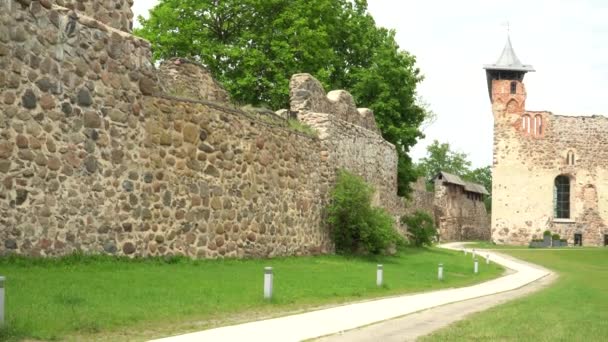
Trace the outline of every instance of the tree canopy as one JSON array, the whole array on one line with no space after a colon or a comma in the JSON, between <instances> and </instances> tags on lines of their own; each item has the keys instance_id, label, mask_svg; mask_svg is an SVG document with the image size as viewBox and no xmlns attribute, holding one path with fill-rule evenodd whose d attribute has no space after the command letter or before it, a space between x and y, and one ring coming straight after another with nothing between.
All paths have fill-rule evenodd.
<instances>
[{"instance_id":1,"label":"tree canopy","mask_svg":"<svg viewBox=\"0 0 608 342\"><path fill-rule=\"evenodd\" d=\"M154 58L158 60L178 56L191 58L207 66L237 102L276 109L288 107L290 77L296 73L310 73L322 82L326 89L345 89L351 92L359 105L370 108L374 111L377 123L385 139L396 145L399 155L399 192L404 195L409 189L409 183L416 178L412 162L407 153L422 135L420 127L429 112L417 101L416 87L423 79L414 56L400 49L395 40L395 32L377 26L368 11L366 0L162 0L150 12L150 19L138 18L143 26L135 32L152 43Z\"/></svg>"},{"instance_id":2,"label":"tree canopy","mask_svg":"<svg viewBox=\"0 0 608 342\"><path fill-rule=\"evenodd\" d=\"M431 180L441 171L457 175L465 180L483 185L491 195L492 190L492 175L490 166L473 169L471 167L472 165L468 158L467 154L461 152L453 151L448 143L439 143L436 139L432 144L427 147L427 156L421 159L417 165L418 172L424 176L427 181L428 186L432 187ZM487 211L491 211L491 196L486 197L484 201Z\"/></svg>"}]
</instances>

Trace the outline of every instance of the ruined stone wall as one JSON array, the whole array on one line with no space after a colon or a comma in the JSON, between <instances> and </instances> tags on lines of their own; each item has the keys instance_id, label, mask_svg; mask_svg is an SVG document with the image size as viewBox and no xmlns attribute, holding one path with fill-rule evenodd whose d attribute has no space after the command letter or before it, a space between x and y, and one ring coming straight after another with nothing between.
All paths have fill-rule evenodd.
<instances>
[{"instance_id":1,"label":"ruined stone wall","mask_svg":"<svg viewBox=\"0 0 608 342\"><path fill-rule=\"evenodd\" d=\"M575 233L582 233L584 245L603 245L603 237L608 231L605 223L608 218L608 165L605 161L608 157L608 118L601 116L586 117L560 116L547 112L533 112L524 110L525 90L514 96L505 95L508 81L495 81L496 91L502 93L500 100L494 103L495 135L493 178L493 240L504 243L527 244L531 239L540 238L545 230L550 230L573 242ZM556 219L553 210L554 181L558 175L567 175L571 181L570 196L571 210L570 219ZM534 131L534 118L542 118L542 128ZM531 129L529 133L523 118L527 114L531 119ZM568 152L574 153L574 165L569 165L567 158ZM518 89L523 89L523 84L518 83Z\"/></svg>"},{"instance_id":2,"label":"ruined stone wall","mask_svg":"<svg viewBox=\"0 0 608 342\"><path fill-rule=\"evenodd\" d=\"M174 96L198 100L204 100L222 103L229 103L230 99L227 91L214 79L209 71L203 66L197 63L181 58L174 58L169 60L162 62L159 68L159 76L162 81L162 85L166 93Z\"/></svg>"},{"instance_id":3,"label":"ruined stone wall","mask_svg":"<svg viewBox=\"0 0 608 342\"><path fill-rule=\"evenodd\" d=\"M365 108L358 109L351 94L343 90L335 90L326 94L324 89L321 83L309 74L297 74L292 77L290 84L290 94L291 112L306 115L306 113L332 113L335 118L359 126L376 133L380 134L372 111Z\"/></svg>"},{"instance_id":4,"label":"ruined stone wall","mask_svg":"<svg viewBox=\"0 0 608 342\"><path fill-rule=\"evenodd\" d=\"M332 246L323 220L328 194L340 167L365 176L379 190L375 200L398 217L403 210L403 200L396 195L396 175L397 159L394 146L384 141L378 132L371 112L356 109L350 95L339 91L338 100L306 101L312 108L330 112L302 112L301 120L319 115L319 137L307 136L289 129L286 121L275 115L261 119L254 114L238 110L226 103L227 97L202 68L189 63L167 65L158 72L150 61L149 43L114 29L99 21L45 1L3 1L0 5L0 236L0 254L9 253L46 256L67 254L76 250L133 256L184 255L195 257L232 257L312 254L332 251ZM189 99L179 99L169 95L182 84L188 86L184 94L172 93ZM302 108L301 92L296 92L292 108ZM196 84L207 90L193 93Z\"/></svg>"},{"instance_id":5,"label":"ruined stone wall","mask_svg":"<svg viewBox=\"0 0 608 342\"><path fill-rule=\"evenodd\" d=\"M25 8L30 8L37 12L41 6L50 10L53 6L70 9L78 16L87 16L93 18L102 23L112 28L126 32L131 32L133 27L133 21L134 15L131 8L133 4L133 0L2 0L6 3L13 2L18 3Z\"/></svg>"},{"instance_id":6,"label":"ruined stone wall","mask_svg":"<svg viewBox=\"0 0 608 342\"><path fill-rule=\"evenodd\" d=\"M435 208L434 212L440 238L442 242L451 241L484 240L489 240L491 235L490 224L490 218L487 212L483 201L468 197L463 187L457 185L444 183L442 180L435 180L435 198L434 202Z\"/></svg>"},{"instance_id":7,"label":"ruined stone wall","mask_svg":"<svg viewBox=\"0 0 608 342\"><path fill-rule=\"evenodd\" d=\"M320 82L308 74L293 75L290 85L291 105L291 112L295 114L299 120L311 126L318 132L323 148L323 153L335 169L346 169L362 177L376 189L374 204L385 208L398 217L405 211L404 199L397 196L397 155L395 146L384 140L375 124L375 120L372 112L368 110L357 110L351 95L344 91L334 91L326 95ZM332 98L332 94L342 94L338 97Z\"/></svg>"},{"instance_id":8,"label":"ruined stone wall","mask_svg":"<svg viewBox=\"0 0 608 342\"><path fill-rule=\"evenodd\" d=\"M404 214L407 215L411 214L418 210L423 211L434 217L435 207L435 194L431 191L427 191L426 186L426 181L424 177L420 177L416 182L412 184L412 191L410 195L410 198L406 201Z\"/></svg>"}]
</instances>

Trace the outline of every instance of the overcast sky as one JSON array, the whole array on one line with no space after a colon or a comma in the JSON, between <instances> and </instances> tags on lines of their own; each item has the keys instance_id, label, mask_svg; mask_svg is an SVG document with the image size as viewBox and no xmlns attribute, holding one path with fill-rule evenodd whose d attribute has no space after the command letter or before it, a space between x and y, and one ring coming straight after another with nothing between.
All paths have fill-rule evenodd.
<instances>
[{"instance_id":1,"label":"overcast sky","mask_svg":"<svg viewBox=\"0 0 608 342\"><path fill-rule=\"evenodd\" d=\"M368 0L370 11L379 26L396 29L399 46L416 56L418 65L427 79L419 86L419 92L437 115L437 120L425 130L427 138L420 141L411 154L415 160L425 155L427 145L433 141L448 142L456 150L468 154L475 167L490 165L492 161L492 137L493 123L483 64L493 64L498 58L506 41L507 31L506 23L510 22L510 34L515 52L524 64L532 64L538 72L528 74L525 79L528 95L527 108L531 110L546 110L565 115L587 115L608 113L608 97L604 94L608 80L608 0L418 0ZM155 0L135 0L134 9L136 15L145 15L156 4Z\"/></svg>"}]
</instances>

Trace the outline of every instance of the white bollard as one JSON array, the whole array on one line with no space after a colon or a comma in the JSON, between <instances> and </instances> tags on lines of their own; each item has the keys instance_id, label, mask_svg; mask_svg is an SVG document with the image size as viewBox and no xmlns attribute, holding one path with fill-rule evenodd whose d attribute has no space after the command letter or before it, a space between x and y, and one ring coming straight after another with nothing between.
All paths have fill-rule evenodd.
<instances>
[{"instance_id":1,"label":"white bollard","mask_svg":"<svg viewBox=\"0 0 608 342\"><path fill-rule=\"evenodd\" d=\"M5 277L1 276L0 277L0 325L1 327L4 323L4 318L5 310L4 312L5 304L5 296L4 289Z\"/></svg>"},{"instance_id":2,"label":"white bollard","mask_svg":"<svg viewBox=\"0 0 608 342\"><path fill-rule=\"evenodd\" d=\"M376 283L378 287L382 286L383 282L383 265L379 264L377 266L377 276Z\"/></svg>"},{"instance_id":3,"label":"white bollard","mask_svg":"<svg viewBox=\"0 0 608 342\"><path fill-rule=\"evenodd\" d=\"M441 281L443 280L443 265L441 262L438 267L438 280Z\"/></svg>"},{"instance_id":4,"label":"white bollard","mask_svg":"<svg viewBox=\"0 0 608 342\"><path fill-rule=\"evenodd\" d=\"M271 267L265 267L264 272L264 299L270 299L272 298L273 286L273 268Z\"/></svg>"},{"instance_id":5,"label":"white bollard","mask_svg":"<svg viewBox=\"0 0 608 342\"><path fill-rule=\"evenodd\" d=\"M474 264L474 273L477 274L478 274L478 261L479 260L475 259Z\"/></svg>"},{"instance_id":6,"label":"white bollard","mask_svg":"<svg viewBox=\"0 0 608 342\"><path fill-rule=\"evenodd\" d=\"M476 253L475 249L473 249L472 254L472 258L475 259L476 257Z\"/></svg>"},{"instance_id":7,"label":"white bollard","mask_svg":"<svg viewBox=\"0 0 608 342\"><path fill-rule=\"evenodd\" d=\"M468 250L464 249L464 255L467 256L467 251Z\"/></svg>"},{"instance_id":8,"label":"white bollard","mask_svg":"<svg viewBox=\"0 0 608 342\"><path fill-rule=\"evenodd\" d=\"M486 256L486 264L490 265L488 264L490 264L490 256L488 253Z\"/></svg>"}]
</instances>

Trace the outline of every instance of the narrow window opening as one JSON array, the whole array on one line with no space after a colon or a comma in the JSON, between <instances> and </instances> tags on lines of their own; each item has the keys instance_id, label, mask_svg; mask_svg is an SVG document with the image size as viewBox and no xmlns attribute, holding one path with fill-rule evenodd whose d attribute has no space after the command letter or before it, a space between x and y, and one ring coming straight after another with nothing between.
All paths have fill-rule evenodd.
<instances>
[{"instance_id":1,"label":"narrow window opening","mask_svg":"<svg viewBox=\"0 0 608 342\"><path fill-rule=\"evenodd\" d=\"M512 94L516 94L517 92L517 83L515 82L511 82L510 87L510 93Z\"/></svg>"},{"instance_id":2,"label":"narrow window opening","mask_svg":"<svg viewBox=\"0 0 608 342\"><path fill-rule=\"evenodd\" d=\"M566 176L561 175L561 176L556 177L554 184L554 212L555 218L562 219L570 219L570 179Z\"/></svg>"},{"instance_id":3,"label":"narrow window opening","mask_svg":"<svg viewBox=\"0 0 608 342\"><path fill-rule=\"evenodd\" d=\"M532 133L531 132L531 117L527 115L524 115L522 118L523 131L528 134Z\"/></svg>"},{"instance_id":4,"label":"narrow window opening","mask_svg":"<svg viewBox=\"0 0 608 342\"><path fill-rule=\"evenodd\" d=\"M574 165L575 163L575 156L573 151L569 151L567 155L567 164L570 165Z\"/></svg>"},{"instance_id":5,"label":"narrow window opening","mask_svg":"<svg viewBox=\"0 0 608 342\"><path fill-rule=\"evenodd\" d=\"M535 135L539 136L542 135L542 116L538 115L537 114L534 118L534 131Z\"/></svg>"}]
</instances>

